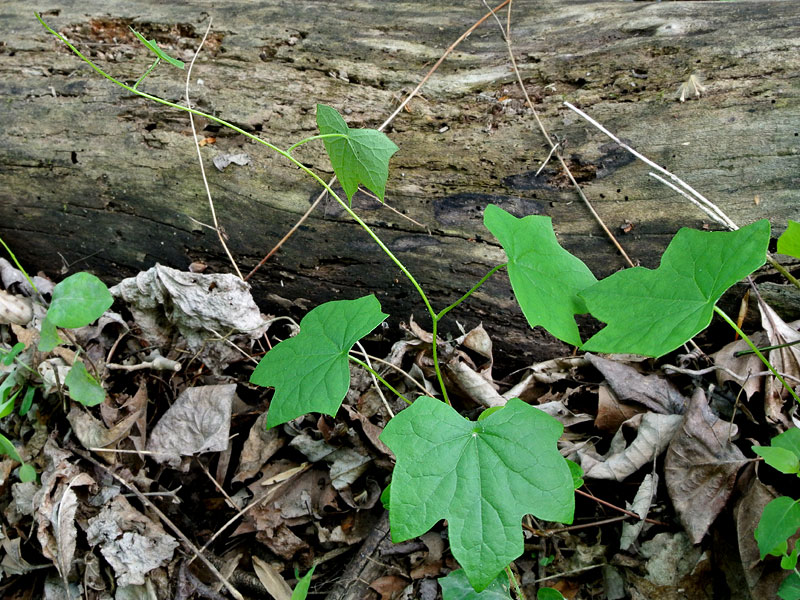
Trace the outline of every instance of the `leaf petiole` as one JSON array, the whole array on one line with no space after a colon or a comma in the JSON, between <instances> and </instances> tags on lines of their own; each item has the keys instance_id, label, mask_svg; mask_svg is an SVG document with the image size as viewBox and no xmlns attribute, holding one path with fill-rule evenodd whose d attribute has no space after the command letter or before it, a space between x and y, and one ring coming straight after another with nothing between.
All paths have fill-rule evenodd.
<instances>
[{"instance_id":1,"label":"leaf petiole","mask_svg":"<svg viewBox=\"0 0 800 600\"><path fill-rule=\"evenodd\" d=\"M152 71L160 62L160 58L156 57L155 61L135 83L132 87L135 91L138 86Z\"/></svg>"},{"instance_id":2,"label":"leaf petiole","mask_svg":"<svg viewBox=\"0 0 800 600\"><path fill-rule=\"evenodd\" d=\"M291 154L292 150L299 146L312 141L320 139L348 137L344 134L334 133L329 134L322 134L309 137L299 141L288 148L286 151L287 154Z\"/></svg>"},{"instance_id":3,"label":"leaf petiole","mask_svg":"<svg viewBox=\"0 0 800 600\"><path fill-rule=\"evenodd\" d=\"M386 387L403 401L410 405L413 403L407 399L407 398L392 386L380 375L372 368L364 362L349 354L347 355L350 361L360 366L371 373L374 376Z\"/></svg>"},{"instance_id":4,"label":"leaf petiole","mask_svg":"<svg viewBox=\"0 0 800 600\"><path fill-rule=\"evenodd\" d=\"M796 401L800 404L800 400L794 390L761 352L745 333L738 327L736 323L732 320L720 309L715 305L713 308L715 312L733 328L748 345L756 356L761 360Z\"/></svg>"},{"instance_id":5,"label":"leaf petiole","mask_svg":"<svg viewBox=\"0 0 800 600\"><path fill-rule=\"evenodd\" d=\"M500 269L506 267L508 263L503 263L494 267L479 281L467 292L455 302L438 313L435 318L439 320L451 310L455 308L464 301L489 279L492 275Z\"/></svg>"}]
</instances>

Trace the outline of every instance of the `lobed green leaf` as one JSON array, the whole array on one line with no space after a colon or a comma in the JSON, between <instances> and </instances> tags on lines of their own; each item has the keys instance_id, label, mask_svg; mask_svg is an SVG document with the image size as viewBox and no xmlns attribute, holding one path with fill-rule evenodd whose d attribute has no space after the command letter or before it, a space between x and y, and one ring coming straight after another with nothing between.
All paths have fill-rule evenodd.
<instances>
[{"instance_id":1,"label":"lobed green leaf","mask_svg":"<svg viewBox=\"0 0 800 600\"><path fill-rule=\"evenodd\" d=\"M791 572L785 580L781 584L778 591L778 596L783 600L800 600L800 575L796 572Z\"/></svg>"},{"instance_id":2,"label":"lobed green leaf","mask_svg":"<svg viewBox=\"0 0 800 600\"><path fill-rule=\"evenodd\" d=\"M655 270L639 267L617 272L579 293L593 316L608 325L582 345L584 350L605 353L632 353L657 357L673 350L707 327L710 322L715 304L729 287L764 264L770 235L770 226L768 220L762 220L733 232L704 232L683 228L675 236L663 254L660 266Z\"/></svg>"},{"instance_id":3,"label":"lobed green leaf","mask_svg":"<svg viewBox=\"0 0 800 600\"><path fill-rule=\"evenodd\" d=\"M598 281L582 261L562 248L557 241L550 217L531 215L520 219L491 203L485 209L484 224L502 245L508 258L508 272L513 291L518 303L531 327L541 325L554 336L572 345L581 346L581 338L573 315L587 313L586 303L578 294Z\"/></svg>"},{"instance_id":4,"label":"lobed green leaf","mask_svg":"<svg viewBox=\"0 0 800 600\"><path fill-rule=\"evenodd\" d=\"M339 113L329 106L317 104L317 124L321 134L340 134L344 137L322 139L337 178L350 201L361 183L383 201L385 193L389 159L399 148L383 133L373 129L350 129Z\"/></svg>"},{"instance_id":5,"label":"lobed green leaf","mask_svg":"<svg viewBox=\"0 0 800 600\"><path fill-rule=\"evenodd\" d=\"M463 418L451 407L430 397L420 397L388 423L380 437L397 458L390 491L390 522L393 541L400 542L424 534L440 519L447 519L451 550L475 590L483 591L509 563L521 555L524 549L521 520L526 513L542 519L570 523L574 512L573 477L556 444L564 428L556 419L518 399L511 399L503 409L476 423Z\"/></svg>"},{"instance_id":6,"label":"lobed green leaf","mask_svg":"<svg viewBox=\"0 0 800 600\"><path fill-rule=\"evenodd\" d=\"M300 322L300 332L296 337L284 340L267 353L251 375L250 380L254 384L275 389L266 420L266 427L270 428L310 412L319 412L335 416L349 388L350 380L348 354L355 342L375 329L388 315L381 312L379 303L373 294L354 300L333 301L321 305L309 312Z\"/></svg>"}]
</instances>

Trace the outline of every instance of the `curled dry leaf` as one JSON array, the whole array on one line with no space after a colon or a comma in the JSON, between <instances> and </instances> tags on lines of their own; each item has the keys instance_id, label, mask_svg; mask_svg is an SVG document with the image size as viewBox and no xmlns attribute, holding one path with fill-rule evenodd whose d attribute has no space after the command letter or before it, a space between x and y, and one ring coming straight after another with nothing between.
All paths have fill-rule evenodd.
<instances>
[{"instance_id":1,"label":"curled dry leaf","mask_svg":"<svg viewBox=\"0 0 800 600\"><path fill-rule=\"evenodd\" d=\"M666 449L683 419L680 415L670 415L651 413L638 414L624 422L612 439L608 453L602 457L588 450L578 451L585 477L590 478L622 481L645 465L649 464ZM635 428L636 436L629 446L626 446L624 427Z\"/></svg>"},{"instance_id":2,"label":"curled dry leaf","mask_svg":"<svg viewBox=\"0 0 800 600\"><path fill-rule=\"evenodd\" d=\"M68 414L67 418L82 446L88 450L95 448L114 448L116 443L123 439L137 422L140 416L138 412L130 414L110 429L105 427L102 423L83 408L73 405ZM116 460L116 452L100 452L99 455L110 464L114 464Z\"/></svg>"},{"instance_id":3,"label":"curled dry leaf","mask_svg":"<svg viewBox=\"0 0 800 600\"><path fill-rule=\"evenodd\" d=\"M611 432L616 432L623 423L635 415L644 411L638 407L630 404L621 403L611 388L606 384L601 384L598 388L598 401L597 416L595 420L595 426L602 431Z\"/></svg>"},{"instance_id":4,"label":"curled dry leaf","mask_svg":"<svg viewBox=\"0 0 800 600\"><path fill-rule=\"evenodd\" d=\"M743 454L731 441L736 437L737 427L718 418L709 408L703 389L697 389L692 397L689 406L678 431L670 444L665 461L665 479L668 491L681 523L694 544L700 543L712 523L726 504L735 484L737 472L747 461Z\"/></svg>"},{"instance_id":5,"label":"curled dry leaf","mask_svg":"<svg viewBox=\"0 0 800 600\"><path fill-rule=\"evenodd\" d=\"M101 553L115 571L117 585L143 585L148 572L167 563L172 557L175 550L179 544L175 539L165 533L161 525L143 515L131 506L124 496L118 495L102 508L98 515L89 519L86 533L88 542L94 546L99 544Z\"/></svg>"},{"instance_id":6,"label":"curled dry leaf","mask_svg":"<svg viewBox=\"0 0 800 600\"><path fill-rule=\"evenodd\" d=\"M799 321L788 324L784 322L770 306L760 300L759 305L761 312L762 325L766 332L771 345L780 345L800 341ZM797 388L797 378L800 378L800 343L769 351L768 358L773 367L786 378L787 375L796 379L788 379L787 383ZM786 428L790 424L782 411L784 400L789 397L788 392L774 376L770 375L766 378L765 389L765 410L768 419L773 423L782 423Z\"/></svg>"},{"instance_id":7,"label":"curled dry leaf","mask_svg":"<svg viewBox=\"0 0 800 600\"><path fill-rule=\"evenodd\" d=\"M19 325L27 325L33 317L33 310L30 300L24 297L11 294L3 290L0 290L0 323L11 323Z\"/></svg>"},{"instance_id":8,"label":"curled dry leaf","mask_svg":"<svg viewBox=\"0 0 800 600\"><path fill-rule=\"evenodd\" d=\"M585 357L606 379L609 385L621 402L639 404L656 413L667 414L683 414L686 403L686 399L672 383L657 375L644 375L634 368L623 363L587 353Z\"/></svg>"},{"instance_id":9,"label":"curled dry leaf","mask_svg":"<svg viewBox=\"0 0 800 600\"><path fill-rule=\"evenodd\" d=\"M244 444L240 458L240 462L232 482L243 482L256 476L268 461L285 443L285 439L278 428L266 429L266 411L257 418L251 429L247 439Z\"/></svg>"},{"instance_id":10,"label":"curled dry leaf","mask_svg":"<svg viewBox=\"0 0 800 600\"><path fill-rule=\"evenodd\" d=\"M190 351L199 353L205 364L215 371L221 370L232 361L241 357L225 340L219 340L218 335L228 336L228 340L259 338L266 330L269 322L261 314L250 293L249 285L233 274L205 274L186 272L158 265L133 277L126 279L110 289L112 294L128 303L135 320L142 330L145 338L153 345L164 345L170 343L173 327L185 338Z\"/></svg>"},{"instance_id":11,"label":"curled dry leaf","mask_svg":"<svg viewBox=\"0 0 800 600\"><path fill-rule=\"evenodd\" d=\"M722 387L728 382L733 382L742 388L748 400L761 389L762 381L761 377L749 375L763 371L765 367L759 358L753 353L736 357L737 352L751 350L744 340L740 339L725 346L717 352L711 355L714 365L719 368L716 372L717 383ZM749 337L758 346L763 346L767 336L761 334L757 334ZM744 379L735 378L728 371L741 375Z\"/></svg>"},{"instance_id":12,"label":"curled dry leaf","mask_svg":"<svg viewBox=\"0 0 800 600\"><path fill-rule=\"evenodd\" d=\"M658 481L658 475L654 473L645 476L637 491L632 504L626 503L626 508L638 514L641 520L633 522L624 522L622 525L622 531L620 541L620 549L626 550L635 542L643 527L657 489Z\"/></svg>"},{"instance_id":13,"label":"curled dry leaf","mask_svg":"<svg viewBox=\"0 0 800 600\"><path fill-rule=\"evenodd\" d=\"M280 572L269 563L261 559L257 556L253 555L252 560L253 567L257 577L270 595L276 600L291 600L292 596L292 590L280 574Z\"/></svg>"},{"instance_id":14,"label":"curled dry leaf","mask_svg":"<svg viewBox=\"0 0 800 600\"><path fill-rule=\"evenodd\" d=\"M492 383L472 368L456 353L446 364L447 375L460 389L463 393L480 405L485 407L504 406L507 400L499 394Z\"/></svg>"},{"instance_id":15,"label":"curled dry leaf","mask_svg":"<svg viewBox=\"0 0 800 600\"><path fill-rule=\"evenodd\" d=\"M236 389L236 384L226 384L194 387L185 389L173 404L154 427L147 445L147 450L154 453L153 458L159 462L169 462L173 467L180 463L180 456L189 456L205 452L223 452L228 446L232 402Z\"/></svg>"}]
</instances>

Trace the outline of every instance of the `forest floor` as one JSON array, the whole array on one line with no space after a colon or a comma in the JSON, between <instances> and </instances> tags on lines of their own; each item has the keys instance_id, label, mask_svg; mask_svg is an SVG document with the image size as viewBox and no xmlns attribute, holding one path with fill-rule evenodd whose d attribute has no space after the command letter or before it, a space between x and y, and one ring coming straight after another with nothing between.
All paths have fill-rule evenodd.
<instances>
[{"instance_id":1,"label":"forest floor","mask_svg":"<svg viewBox=\"0 0 800 600\"><path fill-rule=\"evenodd\" d=\"M351 387L336 418L313 413L269 430L264 426L272 392L248 382L259 356L298 331L293 320L263 316L236 277L156 267L112 288L116 303L95 324L63 332L66 341L49 352L36 352L40 324L0 325L0 347L6 357L20 341L27 349L0 366L6 382L24 371L13 391L23 391L1 423L3 432L38 477L20 482L19 461L7 455L0 463L2 515L2 597L10 599L47 598L91 598L221 598L233 587L244 597L289 599L299 577L315 566L308 597L435 600L442 597L438 581L458 567L448 548L444 521L418 539L392 545L381 493L389 482L395 457L378 437L390 416L405 407L399 400L382 397L366 370L351 368ZM776 557L761 562L753 533L765 504L780 494L793 492L786 479L759 461L750 446L767 444L777 432L793 426L794 407L772 380L756 374L739 385L731 373L761 373L752 355L735 356L746 344L714 329L693 351L679 351L657 361L634 356L565 355L509 374L481 326L451 340L439 340L440 355L456 357L462 368L447 371L453 405L473 420L487 406L518 397L555 417L565 427L558 449L583 467L585 484L577 490L575 520L570 526L524 518L525 552L513 565L527 599L541 586L555 587L567 598L774 598L784 574ZM413 396L438 394L431 359L432 335L411 318L407 325L363 342L376 370L399 391ZM106 389L102 402L90 409L74 401L62 383L79 355ZM13 294L27 295L25 276L5 260L0 260L1 287ZM46 297L53 284L39 276L33 280ZM219 296L235 303L237 310L220 309ZM34 390L23 411L20 402L26 388ZM756 332L753 339L764 346L770 335Z\"/></svg>"}]
</instances>

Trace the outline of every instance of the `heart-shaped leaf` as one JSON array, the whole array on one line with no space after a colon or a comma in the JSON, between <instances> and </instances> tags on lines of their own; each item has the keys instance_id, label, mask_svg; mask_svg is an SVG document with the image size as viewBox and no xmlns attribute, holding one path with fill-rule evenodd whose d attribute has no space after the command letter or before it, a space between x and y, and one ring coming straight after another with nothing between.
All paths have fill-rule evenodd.
<instances>
[{"instance_id":1,"label":"heart-shaped leaf","mask_svg":"<svg viewBox=\"0 0 800 600\"><path fill-rule=\"evenodd\" d=\"M787 228L781 236L779 236L777 243L777 251L778 253L792 256L796 258L800 258L800 222L789 220Z\"/></svg>"},{"instance_id":2,"label":"heart-shaped leaf","mask_svg":"<svg viewBox=\"0 0 800 600\"><path fill-rule=\"evenodd\" d=\"M542 519L570 523L574 512L573 479L569 468L556 447L563 428L553 417L517 399L511 399L503 409L476 423L463 418L451 407L430 397L420 397L388 423L380 437L397 458L390 491L390 522L393 541L400 542L426 533L439 519L447 519L451 550L476 591L483 591L507 565L522 554L524 549L521 520L526 513Z\"/></svg>"},{"instance_id":3,"label":"heart-shaped leaf","mask_svg":"<svg viewBox=\"0 0 800 600\"><path fill-rule=\"evenodd\" d=\"M56 327L71 328L82 327L98 319L113 303L113 299L105 284L98 277L86 272L79 272L68 277L55 286L52 293L50 306L47 312L46 319Z\"/></svg>"},{"instance_id":4,"label":"heart-shaped leaf","mask_svg":"<svg viewBox=\"0 0 800 600\"><path fill-rule=\"evenodd\" d=\"M734 232L705 232L684 228L678 232L663 254L660 266L655 270L638 267L617 272L579 293L593 316L608 325L589 340L582 346L587 351L607 353L632 353L657 357L673 350L704 329L710 322L715 304L729 287L765 263L770 227L768 220L762 220Z\"/></svg>"},{"instance_id":5,"label":"heart-shaped leaf","mask_svg":"<svg viewBox=\"0 0 800 600\"><path fill-rule=\"evenodd\" d=\"M77 402L85 406L91 407L102 403L105 399L106 394L105 390L99 382L88 373L82 361L76 360L67 375L64 382L68 389L70 397Z\"/></svg>"},{"instance_id":6,"label":"heart-shaped leaf","mask_svg":"<svg viewBox=\"0 0 800 600\"><path fill-rule=\"evenodd\" d=\"M336 175L350 202L361 183L383 202L388 175L388 163L390 158L399 148L383 133L373 129L350 129L339 113L329 106L317 104L317 124L321 134L341 134L343 137L327 138L323 139L324 145Z\"/></svg>"},{"instance_id":7,"label":"heart-shaped leaf","mask_svg":"<svg viewBox=\"0 0 800 600\"><path fill-rule=\"evenodd\" d=\"M335 416L349 388L350 378L348 354L355 342L375 329L388 315L381 312L379 303L373 294L354 300L333 301L321 305L309 312L301 321L299 335L283 341L265 355L251 376L250 381L257 385L275 388L265 426L270 428L310 412L319 412Z\"/></svg>"},{"instance_id":8,"label":"heart-shaped leaf","mask_svg":"<svg viewBox=\"0 0 800 600\"><path fill-rule=\"evenodd\" d=\"M520 219L490 203L485 209L484 224L502 245L508 257L508 269L511 285L518 302L531 327L540 325L553 335L569 344L580 346L582 341L573 315L587 313L587 307L577 294L598 281L582 261L565 250L558 243L549 217L532 215Z\"/></svg>"}]
</instances>

